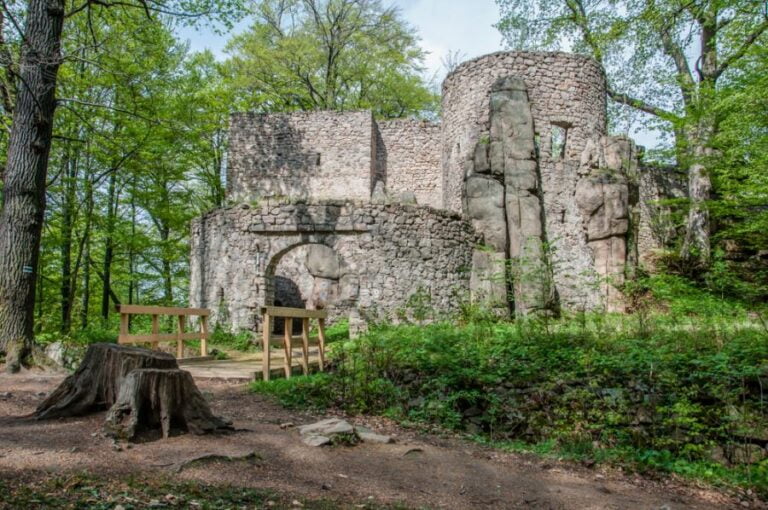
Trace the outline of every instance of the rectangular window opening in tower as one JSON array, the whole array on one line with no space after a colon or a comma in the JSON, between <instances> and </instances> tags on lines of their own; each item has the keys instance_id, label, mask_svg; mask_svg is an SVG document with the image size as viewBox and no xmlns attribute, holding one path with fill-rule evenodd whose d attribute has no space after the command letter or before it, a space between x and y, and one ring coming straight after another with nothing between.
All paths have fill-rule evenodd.
<instances>
[{"instance_id":1,"label":"rectangular window opening in tower","mask_svg":"<svg viewBox=\"0 0 768 510\"><path fill-rule=\"evenodd\" d=\"M552 125L551 130L551 156L553 160L559 160L564 159L566 151L568 128L560 125Z\"/></svg>"}]
</instances>

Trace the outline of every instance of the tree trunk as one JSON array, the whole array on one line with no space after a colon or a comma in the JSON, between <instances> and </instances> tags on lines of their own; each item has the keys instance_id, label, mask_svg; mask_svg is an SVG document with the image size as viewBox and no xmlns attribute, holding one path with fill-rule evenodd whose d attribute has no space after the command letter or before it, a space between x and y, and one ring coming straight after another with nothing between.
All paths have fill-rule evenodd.
<instances>
[{"instance_id":1,"label":"tree trunk","mask_svg":"<svg viewBox=\"0 0 768 510\"><path fill-rule=\"evenodd\" d=\"M61 61L60 43L64 14L64 0L29 0L24 38L21 53L20 79L9 144L4 186L4 201L0 218L0 353L6 353L6 370L16 372L32 349L36 277L45 206L45 188L54 114L56 105L55 92L58 69Z\"/></svg>"},{"instance_id":2,"label":"tree trunk","mask_svg":"<svg viewBox=\"0 0 768 510\"><path fill-rule=\"evenodd\" d=\"M688 174L688 190L690 202L686 228L686 233L681 252L683 258L691 263L704 268L709 265L710 255L710 215L705 202L710 198L711 182L704 164L696 163L690 167Z\"/></svg>"},{"instance_id":3,"label":"tree trunk","mask_svg":"<svg viewBox=\"0 0 768 510\"><path fill-rule=\"evenodd\" d=\"M107 434L117 438L131 440L144 433L155 434L161 432L163 438L168 438L172 431L188 432L200 435L233 430L231 424L213 415L206 401L195 385L189 372L181 370L138 369L129 373L122 383L117 400L108 412L104 429Z\"/></svg>"},{"instance_id":4,"label":"tree trunk","mask_svg":"<svg viewBox=\"0 0 768 510\"><path fill-rule=\"evenodd\" d=\"M132 197L131 202L131 243L129 244L128 263L129 274L128 283L128 304L132 304L134 303L134 290L137 284L135 282L135 259L134 244L136 237L136 215L135 186L131 192ZM130 330L132 323L133 315L128 315L128 324Z\"/></svg>"},{"instance_id":5,"label":"tree trunk","mask_svg":"<svg viewBox=\"0 0 768 510\"><path fill-rule=\"evenodd\" d=\"M116 400L121 383L128 373L135 369L150 368L165 370L178 368L176 359L170 354L129 346L103 343L98 343L90 345L82 362L74 374L70 376L40 404L35 413L36 419L46 419L84 415L88 413L109 408Z\"/></svg>"},{"instance_id":6,"label":"tree trunk","mask_svg":"<svg viewBox=\"0 0 768 510\"><path fill-rule=\"evenodd\" d=\"M691 267L705 268L709 266L711 253L710 242L710 218L707 201L711 198L712 184L706 165L713 152L707 145L715 134L713 124L702 121L698 127L696 134L690 138L693 147L692 154L692 162L688 170L688 183L689 209L686 226L686 232L681 251L681 257L688 262Z\"/></svg>"},{"instance_id":7,"label":"tree trunk","mask_svg":"<svg viewBox=\"0 0 768 510\"><path fill-rule=\"evenodd\" d=\"M102 278L103 284L101 306L101 316L104 327L108 326L109 310L109 305L111 286L111 269L113 257L113 244L114 226L116 218L117 205L116 190L116 171L112 171L109 179L108 192L108 202L106 234Z\"/></svg>"},{"instance_id":8,"label":"tree trunk","mask_svg":"<svg viewBox=\"0 0 768 510\"><path fill-rule=\"evenodd\" d=\"M90 299L90 265L88 261L90 258L90 236L85 239L84 250L85 252L83 257L85 261L83 269L83 284L81 300L80 321L81 328L84 329L88 327Z\"/></svg>"},{"instance_id":9,"label":"tree trunk","mask_svg":"<svg viewBox=\"0 0 768 510\"><path fill-rule=\"evenodd\" d=\"M72 291L72 245L74 216L76 193L75 183L76 179L76 166L70 159L68 151L66 151L63 159L62 166L64 197L62 208L62 239L60 248L61 264L61 283L60 287L61 299L61 323L60 331L65 334L71 329Z\"/></svg>"},{"instance_id":10,"label":"tree trunk","mask_svg":"<svg viewBox=\"0 0 768 510\"><path fill-rule=\"evenodd\" d=\"M90 261L91 257L90 252L90 247L91 241L90 234L93 211L93 188L91 180L91 173L88 168L85 175L86 197L86 226L83 243L83 285L80 318L81 328L85 329L88 325L90 301Z\"/></svg>"}]
</instances>

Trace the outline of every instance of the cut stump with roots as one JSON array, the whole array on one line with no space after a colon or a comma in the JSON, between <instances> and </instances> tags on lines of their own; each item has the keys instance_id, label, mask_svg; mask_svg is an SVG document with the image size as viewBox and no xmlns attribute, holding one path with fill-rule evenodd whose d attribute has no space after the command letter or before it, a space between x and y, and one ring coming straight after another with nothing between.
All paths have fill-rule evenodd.
<instances>
[{"instance_id":1,"label":"cut stump with roots","mask_svg":"<svg viewBox=\"0 0 768 510\"><path fill-rule=\"evenodd\" d=\"M96 343L89 346L81 364L75 372L61 383L38 407L33 416L37 419L48 419L64 417L80 416L93 412L107 409L115 403L122 383L128 374L137 369L153 369L168 370L179 369L176 359L170 354L129 346L105 343Z\"/></svg>"},{"instance_id":2,"label":"cut stump with roots","mask_svg":"<svg viewBox=\"0 0 768 510\"><path fill-rule=\"evenodd\" d=\"M104 428L107 435L120 439L133 440L146 433L161 430L163 439L169 437L172 431L187 432L200 435L234 430L231 423L213 415L207 403L195 384L190 373L182 370L137 369L128 374L123 382L115 404L109 410Z\"/></svg>"}]
</instances>

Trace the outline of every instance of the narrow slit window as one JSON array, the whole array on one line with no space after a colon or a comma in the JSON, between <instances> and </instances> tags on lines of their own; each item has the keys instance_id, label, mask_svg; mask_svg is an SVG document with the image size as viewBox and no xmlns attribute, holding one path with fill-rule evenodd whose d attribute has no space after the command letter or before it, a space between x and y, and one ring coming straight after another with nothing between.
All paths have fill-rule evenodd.
<instances>
[{"instance_id":1,"label":"narrow slit window","mask_svg":"<svg viewBox=\"0 0 768 510\"><path fill-rule=\"evenodd\" d=\"M551 129L551 149L552 159L558 160L564 158L567 140L567 128L561 126L553 125Z\"/></svg>"}]
</instances>

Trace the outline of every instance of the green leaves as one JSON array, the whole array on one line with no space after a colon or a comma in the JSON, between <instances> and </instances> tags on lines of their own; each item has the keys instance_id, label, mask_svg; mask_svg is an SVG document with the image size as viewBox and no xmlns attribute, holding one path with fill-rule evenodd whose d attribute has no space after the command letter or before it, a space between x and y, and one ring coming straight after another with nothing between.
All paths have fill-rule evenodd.
<instances>
[{"instance_id":1,"label":"green leaves","mask_svg":"<svg viewBox=\"0 0 768 510\"><path fill-rule=\"evenodd\" d=\"M451 429L466 430L496 440L552 441L593 454L595 449L625 448L668 452L672 459L707 460L711 446L737 443L750 434L762 434L754 425L765 422L765 409L758 389L768 355L768 338L756 323L731 318L724 308L718 324L711 324L702 317L657 317L645 338L637 337L633 319L610 317L607 324L590 315L582 326L567 318L549 325L549 331L538 327L535 320L496 324L494 328L472 323L460 327L450 324L383 326L354 341L333 347L331 373L300 379L255 385L254 390L273 394L292 407L336 406L352 412L385 413L408 420L432 423Z\"/></svg>"},{"instance_id":2,"label":"green leaves","mask_svg":"<svg viewBox=\"0 0 768 510\"><path fill-rule=\"evenodd\" d=\"M343 110L371 109L377 117L392 118L410 115L433 116L437 106L437 97L421 77L424 54L411 27L407 26L396 10L384 7L380 1L325 0L320 2L263 0L255 7L255 22L250 30L233 38L228 45L230 57L225 66L240 108L266 112L322 109Z\"/></svg>"}]
</instances>

